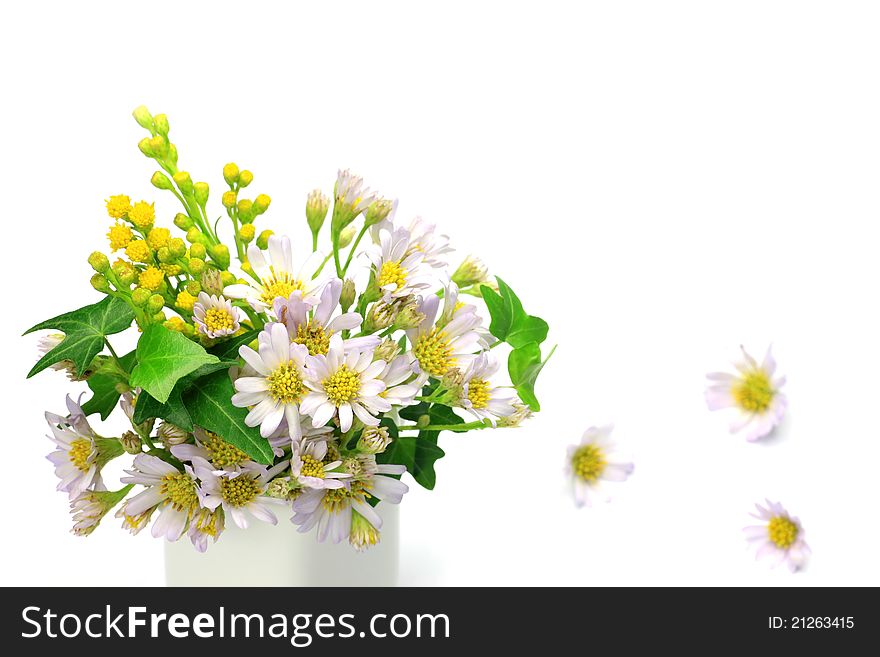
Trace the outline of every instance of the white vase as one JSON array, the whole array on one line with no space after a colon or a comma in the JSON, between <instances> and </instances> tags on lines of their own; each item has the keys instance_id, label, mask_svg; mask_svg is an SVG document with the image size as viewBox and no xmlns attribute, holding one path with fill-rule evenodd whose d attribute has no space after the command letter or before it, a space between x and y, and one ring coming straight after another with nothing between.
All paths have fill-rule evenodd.
<instances>
[{"instance_id":1,"label":"white vase","mask_svg":"<svg viewBox=\"0 0 880 657\"><path fill-rule=\"evenodd\" d=\"M186 536L174 543L166 542L165 553L166 584L172 586L396 586L399 563L399 511L397 505L380 504L375 508L383 520L380 543L362 552L357 552L346 542L335 544L329 542L319 543L313 531L301 535L289 520L289 505L280 505L276 512L280 522L274 525L253 520L247 530L242 530L227 518L226 529L216 543L211 543L205 553L197 552Z\"/></svg>"}]
</instances>

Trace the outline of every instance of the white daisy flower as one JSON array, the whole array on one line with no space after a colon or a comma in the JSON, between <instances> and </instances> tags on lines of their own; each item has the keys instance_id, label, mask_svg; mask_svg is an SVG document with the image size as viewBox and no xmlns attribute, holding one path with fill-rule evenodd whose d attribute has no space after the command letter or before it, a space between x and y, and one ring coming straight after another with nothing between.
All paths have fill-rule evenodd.
<instances>
[{"instance_id":1,"label":"white daisy flower","mask_svg":"<svg viewBox=\"0 0 880 657\"><path fill-rule=\"evenodd\" d=\"M301 416L299 432L292 432L300 437L296 439L292 438L287 426L283 425L267 439L276 457L284 456L285 450L292 450L294 445L311 442L325 442L332 438L332 434L334 430L332 426L313 427L311 423L311 419L305 416Z\"/></svg>"},{"instance_id":2,"label":"white daisy flower","mask_svg":"<svg viewBox=\"0 0 880 657\"><path fill-rule=\"evenodd\" d=\"M616 462L608 459L614 450L614 445L609 439L614 426L610 425L602 427L592 427L586 430L579 445L569 447L566 468L566 473L572 481L575 500L577 507L591 506L592 498L598 495L603 497L600 485L602 481L623 482L633 472L634 464L627 462Z\"/></svg>"},{"instance_id":3,"label":"white daisy flower","mask_svg":"<svg viewBox=\"0 0 880 657\"><path fill-rule=\"evenodd\" d=\"M337 180L334 187L334 205L332 222L338 226L343 227L355 219L359 214L367 209L376 199L376 194L363 185L363 178L352 173L347 169L338 171Z\"/></svg>"},{"instance_id":4,"label":"white daisy flower","mask_svg":"<svg viewBox=\"0 0 880 657\"><path fill-rule=\"evenodd\" d=\"M804 539L804 531L798 518L790 516L781 504L766 500L766 507L756 504L757 513L750 513L752 517L760 520L762 524L745 527L744 532L748 541L757 545L756 559L770 559L774 568L784 562L793 573L803 566L811 552Z\"/></svg>"},{"instance_id":5,"label":"white daisy flower","mask_svg":"<svg viewBox=\"0 0 880 657\"><path fill-rule=\"evenodd\" d=\"M354 414L366 425L374 426L380 423L374 415L389 411L392 405L380 396L387 386L378 378L385 368L385 361L373 361L372 350L362 351L355 349L345 351L341 337L337 335L331 338L327 355L309 356L306 362L306 378L304 382L310 391L302 401L301 411L313 418L313 426L321 427L338 414L340 428L344 433L351 429Z\"/></svg>"},{"instance_id":6,"label":"white daisy flower","mask_svg":"<svg viewBox=\"0 0 880 657\"><path fill-rule=\"evenodd\" d=\"M444 268L447 264L445 256L455 250L449 246L449 240L448 236L435 233L436 225L428 222L420 217L415 217L410 223L408 229L410 237L410 249L422 253L424 263L433 268Z\"/></svg>"},{"instance_id":7,"label":"white daisy flower","mask_svg":"<svg viewBox=\"0 0 880 657\"><path fill-rule=\"evenodd\" d=\"M118 440L99 438L91 428L79 404L67 396L66 401L69 413L66 418L46 411L45 416L53 435L48 437L56 444L57 449L46 457L55 467L55 473L60 480L56 490L67 492L71 501L91 487L101 487L100 470L107 461L123 453L123 449Z\"/></svg>"},{"instance_id":8,"label":"white daisy flower","mask_svg":"<svg viewBox=\"0 0 880 657\"><path fill-rule=\"evenodd\" d=\"M787 405L787 397L780 391L785 382L785 376L776 376L776 363L769 347L761 365L741 347L743 359L735 364L738 374L715 372L708 374L709 383L705 393L708 409L713 410L731 408L736 409L736 414L730 425L730 433L744 431L746 440L754 441L768 435L782 421Z\"/></svg>"},{"instance_id":9,"label":"white daisy flower","mask_svg":"<svg viewBox=\"0 0 880 657\"><path fill-rule=\"evenodd\" d=\"M224 296L233 299L246 299L255 310L262 312L272 309L275 299L280 298L289 298L292 293L298 290L302 292L304 299L310 301L321 285L320 279L313 280L312 276L321 264L324 256L319 252L315 252L308 256L301 267L295 268L290 239L285 236L271 235L268 240L268 263L263 251L253 244L248 249L248 263L260 282L253 284L234 284L224 288Z\"/></svg>"},{"instance_id":10,"label":"white daisy flower","mask_svg":"<svg viewBox=\"0 0 880 657\"><path fill-rule=\"evenodd\" d=\"M232 305L230 301L223 296L209 295L204 291L199 293L198 298L193 308L193 317L199 332L213 339L231 335L240 330L241 311Z\"/></svg>"},{"instance_id":11,"label":"white daisy flower","mask_svg":"<svg viewBox=\"0 0 880 657\"><path fill-rule=\"evenodd\" d=\"M411 242L409 233L404 227L395 229L380 229L379 234L379 243L366 250L367 256L374 266L376 283L383 293L383 299L387 302L419 293L431 286L433 277L428 267L423 264L424 256Z\"/></svg>"},{"instance_id":12,"label":"white daisy flower","mask_svg":"<svg viewBox=\"0 0 880 657\"><path fill-rule=\"evenodd\" d=\"M309 353L306 346L291 342L287 329L283 323L273 323L267 325L259 335L259 353L244 344L238 353L255 372L255 376L241 376L233 382L237 391L232 398L233 405L240 407L252 407L245 420L248 426L260 426L261 435L268 439L285 419L292 438L299 439L300 421L300 402L307 391L304 384L304 366Z\"/></svg>"},{"instance_id":13,"label":"white daisy flower","mask_svg":"<svg viewBox=\"0 0 880 657\"><path fill-rule=\"evenodd\" d=\"M341 460L335 460L325 464L324 459L327 453L326 441L312 441L304 444L294 444L293 451L290 462L291 470L291 478L305 488L314 489L324 489L341 488L345 484L340 480L351 478L350 474L343 472L333 472L343 464Z\"/></svg>"},{"instance_id":14,"label":"white daisy flower","mask_svg":"<svg viewBox=\"0 0 880 657\"><path fill-rule=\"evenodd\" d=\"M413 346L412 350L417 360L418 370L439 379L453 367L465 370L476 357L476 352L481 350L482 338L476 330L482 320L475 312L456 313L448 324L435 326L440 300L436 295L430 295L422 300L419 311L425 315L423 322L417 327L406 332L408 339Z\"/></svg>"},{"instance_id":15,"label":"white daisy flower","mask_svg":"<svg viewBox=\"0 0 880 657\"><path fill-rule=\"evenodd\" d=\"M518 400L515 391L508 387L497 387L490 384L490 379L499 369L499 362L492 352L484 351L476 357L464 372L464 390L460 406L480 420L487 420L495 427L498 419L508 417L517 411L513 404Z\"/></svg>"},{"instance_id":16,"label":"white daisy flower","mask_svg":"<svg viewBox=\"0 0 880 657\"><path fill-rule=\"evenodd\" d=\"M216 543L220 535L225 530L225 515L222 508L218 508L213 510L205 508L200 508L194 515L191 520L189 529L187 533L193 545L199 553L204 553L207 549L209 544L209 540Z\"/></svg>"},{"instance_id":17,"label":"white daisy flower","mask_svg":"<svg viewBox=\"0 0 880 657\"><path fill-rule=\"evenodd\" d=\"M175 456L183 461L191 461L197 457L207 460L217 469L233 471L251 460L246 453L223 439L215 433L207 431L200 427L194 427L195 444L181 444L176 446L174 452Z\"/></svg>"},{"instance_id":18,"label":"white daisy flower","mask_svg":"<svg viewBox=\"0 0 880 657\"><path fill-rule=\"evenodd\" d=\"M143 512L136 514L129 514L127 508L130 500L126 500L115 514L115 517L122 520L122 528L127 530L133 535L137 535L145 527L149 524L151 518L157 507L153 506Z\"/></svg>"},{"instance_id":19,"label":"white daisy flower","mask_svg":"<svg viewBox=\"0 0 880 657\"><path fill-rule=\"evenodd\" d=\"M313 307L302 299L302 295L298 290L285 299L276 299L274 309L277 319L286 325L292 341L307 346L310 355L326 354L329 347L329 341L331 336L344 330L350 330L359 327L363 320L360 314L355 312L342 313L334 318L333 314L339 306L343 283L339 278L332 278L321 291L319 302ZM346 347L366 349L376 347L380 341L376 335L349 339L344 342Z\"/></svg>"},{"instance_id":20,"label":"white daisy flower","mask_svg":"<svg viewBox=\"0 0 880 657\"><path fill-rule=\"evenodd\" d=\"M160 515L150 528L154 538L164 537L171 542L178 540L188 528L191 519L200 506L198 488L193 468L188 465L181 471L158 457L146 454L139 454L134 458L133 469L124 471L130 476L120 478L123 483L143 485L146 489L128 500L124 508L125 515L135 517L158 508ZM175 451L179 447L174 447L170 450L176 457Z\"/></svg>"},{"instance_id":21,"label":"white daisy flower","mask_svg":"<svg viewBox=\"0 0 880 657\"><path fill-rule=\"evenodd\" d=\"M395 357L392 361L388 363L378 377L385 383L386 389L379 395L395 406L410 406L417 403L415 398L421 391L427 380L427 375L423 373L417 375L415 367L415 357L410 351Z\"/></svg>"},{"instance_id":22,"label":"white daisy flower","mask_svg":"<svg viewBox=\"0 0 880 657\"><path fill-rule=\"evenodd\" d=\"M86 536L91 534L106 514L112 507L108 504L107 491L98 489L82 491L70 504L70 510L74 523L71 533L78 536Z\"/></svg>"},{"instance_id":23,"label":"white daisy flower","mask_svg":"<svg viewBox=\"0 0 880 657\"><path fill-rule=\"evenodd\" d=\"M225 514L229 515L238 527L244 529L248 528L250 516L262 521L277 525L277 519L271 508L270 498L264 496L270 480L289 466L288 461L283 461L269 469L254 462L249 462L234 472L216 471L209 462L197 456L192 462L193 468L201 484L199 492L202 506L213 511L221 507Z\"/></svg>"}]
</instances>

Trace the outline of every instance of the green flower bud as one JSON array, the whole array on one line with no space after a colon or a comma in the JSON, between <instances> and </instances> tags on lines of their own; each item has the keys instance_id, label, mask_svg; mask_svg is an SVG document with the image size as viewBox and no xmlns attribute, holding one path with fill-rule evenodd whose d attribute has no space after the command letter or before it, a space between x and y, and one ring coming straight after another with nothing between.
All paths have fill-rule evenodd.
<instances>
[{"instance_id":1,"label":"green flower bud","mask_svg":"<svg viewBox=\"0 0 880 657\"><path fill-rule=\"evenodd\" d=\"M222 293L224 287L221 274L218 270L206 268L202 274L200 280L203 291L209 294L218 295Z\"/></svg>"},{"instance_id":2,"label":"green flower bud","mask_svg":"<svg viewBox=\"0 0 880 657\"><path fill-rule=\"evenodd\" d=\"M245 224L240 227L239 234L244 243L249 243L254 239L255 235L255 229L253 224Z\"/></svg>"},{"instance_id":3,"label":"green flower bud","mask_svg":"<svg viewBox=\"0 0 880 657\"><path fill-rule=\"evenodd\" d=\"M248 170L244 170L239 173L238 183L241 188L247 187L253 180L253 174Z\"/></svg>"},{"instance_id":4,"label":"green flower bud","mask_svg":"<svg viewBox=\"0 0 880 657\"><path fill-rule=\"evenodd\" d=\"M132 114L137 123L143 128L151 131L154 129L153 118L148 110L145 106L141 105L134 110Z\"/></svg>"},{"instance_id":5,"label":"green flower bud","mask_svg":"<svg viewBox=\"0 0 880 657\"><path fill-rule=\"evenodd\" d=\"M175 182L183 194L187 196L193 194L193 183L190 174L184 171L178 171L173 177Z\"/></svg>"},{"instance_id":6,"label":"green flower bud","mask_svg":"<svg viewBox=\"0 0 880 657\"><path fill-rule=\"evenodd\" d=\"M207 203L209 195L209 185L204 182L198 182L194 184L194 196L196 201L200 206L204 207Z\"/></svg>"},{"instance_id":7,"label":"green flower bud","mask_svg":"<svg viewBox=\"0 0 880 657\"><path fill-rule=\"evenodd\" d=\"M163 323L166 321L166 317L164 313L160 311L152 315L152 320L156 323Z\"/></svg>"},{"instance_id":8,"label":"green flower bud","mask_svg":"<svg viewBox=\"0 0 880 657\"><path fill-rule=\"evenodd\" d=\"M118 261L112 265L112 270L120 284L127 286L134 282L136 275L136 271L132 265L124 261Z\"/></svg>"},{"instance_id":9,"label":"green flower bud","mask_svg":"<svg viewBox=\"0 0 880 657\"><path fill-rule=\"evenodd\" d=\"M259 248L264 250L268 248L268 240L270 236L274 234L274 231L268 229L261 232L259 236L257 237L256 244Z\"/></svg>"},{"instance_id":10,"label":"green flower bud","mask_svg":"<svg viewBox=\"0 0 880 657\"><path fill-rule=\"evenodd\" d=\"M188 280L185 287L188 293L194 296L198 296L198 295L202 290L201 286L199 282L195 280Z\"/></svg>"},{"instance_id":11,"label":"green flower bud","mask_svg":"<svg viewBox=\"0 0 880 657\"><path fill-rule=\"evenodd\" d=\"M224 207L228 209L235 207L237 198L237 193L233 190L227 190L222 194L221 198L221 202Z\"/></svg>"},{"instance_id":12,"label":"green flower bud","mask_svg":"<svg viewBox=\"0 0 880 657\"><path fill-rule=\"evenodd\" d=\"M193 244L190 248L190 258L203 259L204 261L206 254L206 249L205 245L197 242Z\"/></svg>"},{"instance_id":13,"label":"green flower bud","mask_svg":"<svg viewBox=\"0 0 880 657\"><path fill-rule=\"evenodd\" d=\"M196 227L194 226L187 231L186 238L190 243L201 243L207 245L208 243L207 237Z\"/></svg>"},{"instance_id":14,"label":"green flower bud","mask_svg":"<svg viewBox=\"0 0 880 657\"><path fill-rule=\"evenodd\" d=\"M178 228L182 230L187 231L194 226L194 221L188 216L179 212L174 219L174 223Z\"/></svg>"},{"instance_id":15,"label":"green flower bud","mask_svg":"<svg viewBox=\"0 0 880 657\"><path fill-rule=\"evenodd\" d=\"M237 205L239 219L244 223L251 223L256 215L253 201L246 199L241 199Z\"/></svg>"},{"instance_id":16,"label":"green flower bud","mask_svg":"<svg viewBox=\"0 0 880 657\"><path fill-rule=\"evenodd\" d=\"M259 194L254 201L254 210L257 215L261 215L268 209L271 202L271 198L265 194Z\"/></svg>"},{"instance_id":17,"label":"green flower bud","mask_svg":"<svg viewBox=\"0 0 880 657\"><path fill-rule=\"evenodd\" d=\"M224 179L229 186L233 186L238 182L239 178L239 170L238 166L234 163L229 162L223 168L223 175Z\"/></svg>"},{"instance_id":18,"label":"green flower bud","mask_svg":"<svg viewBox=\"0 0 880 657\"><path fill-rule=\"evenodd\" d=\"M329 207L329 198L320 191L316 189L308 194L306 205L306 214L307 222L313 234L317 234L325 221Z\"/></svg>"},{"instance_id":19,"label":"green flower bud","mask_svg":"<svg viewBox=\"0 0 880 657\"><path fill-rule=\"evenodd\" d=\"M108 280L102 273L96 273L91 277L90 282L93 288L100 292L106 293L110 291L110 285Z\"/></svg>"},{"instance_id":20,"label":"green flower bud","mask_svg":"<svg viewBox=\"0 0 880 657\"><path fill-rule=\"evenodd\" d=\"M339 248L346 248L352 241L356 232L355 226L352 224L343 229L340 234L338 244Z\"/></svg>"},{"instance_id":21,"label":"green flower bud","mask_svg":"<svg viewBox=\"0 0 880 657\"><path fill-rule=\"evenodd\" d=\"M103 273L107 271L110 267L109 261L106 255L98 251L94 251L89 257L88 262L96 272Z\"/></svg>"},{"instance_id":22,"label":"green flower bud","mask_svg":"<svg viewBox=\"0 0 880 657\"><path fill-rule=\"evenodd\" d=\"M166 114L158 114L153 117L153 124L157 132L162 136L167 137L169 132L169 123Z\"/></svg>"},{"instance_id":23,"label":"green flower bud","mask_svg":"<svg viewBox=\"0 0 880 657\"><path fill-rule=\"evenodd\" d=\"M156 314L163 308L165 304L165 300L161 295L157 294L153 294L148 298L147 308L148 312L152 314Z\"/></svg>"},{"instance_id":24,"label":"green flower bud","mask_svg":"<svg viewBox=\"0 0 880 657\"><path fill-rule=\"evenodd\" d=\"M173 186L172 182L164 173L157 171L151 176L151 182L153 186L159 189L166 190L172 190Z\"/></svg>"},{"instance_id":25,"label":"green flower bud","mask_svg":"<svg viewBox=\"0 0 880 657\"><path fill-rule=\"evenodd\" d=\"M186 253L186 245L183 239L176 237L171 239L169 244L169 248L173 256L177 258L183 257Z\"/></svg>"},{"instance_id":26,"label":"green flower bud","mask_svg":"<svg viewBox=\"0 0 880 657\"><path fill-rule=\"evenodd\" d=\"M157 250L156 255L160 263L167 264L172 264L175 259L171 251L167 246L163 246Z\"/></svg>"},{"instance_id":27,"label":"green flower bud","mask_svg":"<svg viewBox=\"0 0 880 657\"><path fill-rule=\"evenodd\" d=\"M162 158L167 155L169 147L168 141L162 135L155 135L149 139L150 148L154 154L154 157Z\"/></svg>"},{"instance_id":28,"label":"green flower bud","mask_svg":"<svg viewBox=\"0 0 880 657\"><path fill-rule=\"evenodd\" d=\"M168 145L167 159L172 165L176 167L178 160L178 153L177 148L175 144L172 143Z\"/></svg>"},{"instance_id":29,"label":"green flower bud","mask_svg":"<svg viewBox=\"0 0 880 657\"><path fill-rule=\"evenodd\" d=\"M208 251L212 260L214 260L221 269L227 269L230 264L230 255L228 247L223 244L217 244L209 247Z\"/></svg>"},{"instance_id":30,"label":"green flower bud","mask_svg":"<svg viewBox=\"0 0 880 657\"><path fill-rule=\"evenodd\" d=\"M477 258L473 256L468 256L459 266L453 274L451 279L461 288L470 287L470 286L487 282L488 278L488 273L484 264Z\"/></svg>"},{"instance_id":31,"label":"green flower bud","mask_svg":"<svg viewBox=\"0 0 880 657\"><path fill-rule=\"evenodd\" d=\"M356 295L356 291L354 281L351 279L346 279L343 283L340 295L340 303L343 313L348 312L349 308L353 305Z\"/></svg>"},{"instance_id":32,"label":"green flower bud","mask_svg":"<svg viewBox=\"0 0 880 657\"><path fill-rule=\"evenodd\" d=\"M371 226L380 222L389 216L394 207L394 203L387 199L378 199L371 204L367 209L365 215L365 226Z\"/></svg>"},{"instance_id":33,"label":"green flower bud","mask_svg":"<svg viewBox=\"0 0 880 657\"><path fill-rule=\"evenodd\" d=\"M190 258L188 265L190 272L194 275L199 275L204 272L206 268L206 264L204 260L197 258Z\"/></svg>"},{"instance_id":34,"label":"green flower bud","mask_svg":"<svg viewBox=\"0 0 880 657\"><path fill-rule=\"evenodd\" d=\"M223 271L221 274L221 280L224 287L231 285L236 283L236 277L231 272L227 271Z\"/></svg>"},{"instance_id":35,"label":"green flower bud","mask_svg":"<svg viewBox=\"0 0 880 657\"><path fill-rule=\"evenodd\" d=\"M138 454L142 452L142 442L139 436L132 431L126 431L119 439L121 445L126 453L131 454Z\"/></svg>"},{"instance_id":36,"label":"green flower bud","mask_svg":"<svg viewBox=\"0 0 880 657\"><path fill-rule=\"evenodd\" d=\"M145 288L139 287L132 292L132 301L136 306L141 307L145 306L148 302L152 294L153 293Z\"/></svg>"},{"instance_id":37,"label":"green flower bud","mask_svg":"<svg viewBox=\"0 0 880 657\"><path fill-rule=\"evenodd\" d=\"M138 142L138 147L141 152L146 156L152 158L156 157L151 145L151 140L149 137L145 137Z\"/></svg>"}]
</instances>

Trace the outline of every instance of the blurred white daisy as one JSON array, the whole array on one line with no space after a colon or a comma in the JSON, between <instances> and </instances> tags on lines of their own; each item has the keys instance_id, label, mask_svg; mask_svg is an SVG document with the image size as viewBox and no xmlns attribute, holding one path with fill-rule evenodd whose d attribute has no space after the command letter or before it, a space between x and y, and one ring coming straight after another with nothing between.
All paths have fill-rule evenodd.
<instances>
[{"instance_id":1,"label":"blurred white daisy","mask_svg":"<svg viewBox=\"0 0 880 657\"><path fill-rule=\"evenodd\" d=\"M784 562L793 573L804 565L811 551L804 539L804 531L798 518L789 515L782 505L766 500L766 507L756 504L757 512L749 514L763 524L744 527L744 532L747 540L757 546L756 559L770 559L773 568Z\"/></svg>"},{"instance_id":2,"label":"blurred white daisy","mask_svg":"<svg viewBox=\"0 0 880 657\"><path fill-rule=\"evenodd\" d=\"M283 461L270 468L250 461L235 472L216 471L206 459L195 457L192 462L194 471L200 482L199 494L202 506L211 510L221 507L225 514L229 515L238 527L245 529L249 526L249 516L276 525L278 520L272 510L270 498L264 496L270 480L288 467L288 461Z\"/></svg>"},{"instance_id":3,"label":"blurred white daisy","mask_svg":"<svg viewBox=\"0 0 880 657\"><path fill-rule=\"evenodd\" d=\"M481 349L481 337L475 329L480 325L481 319L476 313L468 312L452 314L452 319L444 326L435 326L440 300L436 295L429 295L420 302L419 311L426 316L419 326L406 332L418 364L418 370L436 378L443 377L453 366L463 370L469 366Z\"/></svg>"},{"instance_id":4,"label":"blurred white daisy","mask_svg":"<svg viewBox=\"0 0 880 657\"><path fill-rule=\"evenodd\" d=\"M209 295L205 292L200 292L193 308L193 317L199 332L210 338L218 338L234 334L240 329L240 310L234 307L230 301L223 296Z\"/></svg>"},{"instance_id":5,"label":"blurred white daisy","mask_svg":"<svg viewBox=\"0 0 880 657\"><path fill-rule=\"evenodd\" d=\"M516 411L514 404L518 399L515 391L508 387L498 387L491 384L490 379L499 371L499 363L493 352L485 351L476 357L464 372L464 386L461 406L479 420L487 420L495 427L498 419L512 416Z\"/></svg>"},{"instance_id":6,"label":"blurred white daisy","mask_svg":"<svg viewBox=\"0 0 880 657\"><path fill-rule=\"evenodd\" d=\"M387 302L419 293L431 287L433 277L428 266L423 263L424 255L411 243L409 231L404 228L380 229L379 234L379 242L365 252L375 268L375 280L383 295L383 299Z\"/></svg>"},{"instance_id":7,"label":"blurred white daisy","mask_svg":"<svg viewBox=\"0 0 880 657\"><path fill-rule=\"evenodd\" d=\"M580 444L571 446L568 451L566 466L566 473L572 482L575 502L578 507L591 506L594 498L609 499L602 493L602 481L623 482L634 471L634 465L629 462L618 462L611 459L615 448L610 439L613 425L600 427L591 427L584 432Z\"/></svg>"},{"instance_id":8,"label":"blurred white daisy","mask_svg":"<svg viewBox=\"0 0 880 657\"><path fill-rule=\"evenodd\" d=\"M707 375L709 382L705 393L708 409L715 410L731 408L736 410L736 414L730 425L730 433L745 432L745 438L750 441L757 440L767 435L782 421L787 405L787 397L780 391L785 382L785 376L776 376L776 363L769 347L761 365L741 347L743 358L734 364L738 373L712 372Z\"/></svg>"},{"instance_id":9,"label":"blurred white daisy","mask_svg":"<svg viewBox=\"0 0 880 657\"><path fill-rule=\"evenodd\" d=\"M249 426L260 426L261 435L266 438L272 435L284 419L293 439L298 439L300 428L300 402L307 391L304 382L304 368L308 350L306 346L291 342L287 329L283 323L267 324L260 334L258 352L246 345L240 347L239 354L256 373L252 376L241 376L234 381L236 392L231 399L234 406L251 408L244 422Z\"/></svg>"},{"instance_id":10,"label":"blurred white daisy","mask_svg":"<svg viewBox=\"0 0 880 657\"><path fill-rule=\"evenodd\" d=\"M341 337L337 335L331 338L329 349L326 355L309 356L306 363L305 385L310 391L302 401L301 408L303 413L311 416L315 427L323 426L338 413L340 429L344 432L350 430L355 414L365 425L374 426L380 423L374 415L391 410L391 404L380 396L387 386L378 377L385 370L386 362L379 360L374 362L372 350L362 351L354 349L345 351Z\"/></svg>"},{"instance_id":11,"label":"blurred white daisy","mask_svg":"<svg viewBox=\"0 0 880 657\"><path fill-rule=\"evenodd\" d=\"M271 310L277 298L289 298L294 291L300 291L306 301L311 301L322 283L319 279L311 279L323 260L323 255L319 252L312 252L299 268L295 268L290 239L285 236L271 235L268 240L268 261L263 251L253 244L247 249L248 262L253 272L259 279L259 283L249 284L235 284L224 287L224 295L230 299L246 299L254 309L261 312Z\"/></svg>"}]
</instances>

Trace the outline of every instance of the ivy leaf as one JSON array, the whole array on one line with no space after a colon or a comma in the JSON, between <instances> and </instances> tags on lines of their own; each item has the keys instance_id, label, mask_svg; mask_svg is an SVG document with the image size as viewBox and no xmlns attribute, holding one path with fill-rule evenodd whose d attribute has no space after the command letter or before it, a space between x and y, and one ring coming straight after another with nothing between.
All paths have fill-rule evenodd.
<instances>
[{"instance_id":1,"label":"ivy leaf","mask_svg":"<svg viewBox=\"0 0 880 657\"><path fill-rule=\"evenodd\" d=\"M521 347L532 342L539 344L546 339L549 329L547 322L539 317L527 314L524 310L521 302L515 293L500 277L496 277L499 289L497 293L486 285L481 287L482 296L491 315L490 332L499 339L506 342L515 348Z\"/></svg>"},{"instance_id":2,"label":"ivy leaf","mask_svg":"<svg viewBox=\"0 0 880 657\"><path fill-rule=\"evenodd\" d=\"M127 383L113 361L108 361L104 366L96 372L86 381L93 394L90 399L83 404L82 409L87 416L98 412L102 420L106 420L118 402L120 394L117 390L117 383ZM135 352L133 351L119 358L121 365L126 371L130 370L132 365L135 361Z\"/></svg>"},{"instance_id":3,"label":"ivy leaf","mask_svg":"<svg viewBox=\"0 0 880 657\"><path fill-rule=\"evenodd\" d=\"M546 363L555 351L555 345L543 362L540 348L537 343L532 342L512 350L508 359L508 370L510 378L521 400L529 406L531 410L536 412L540 410L540 404L535 394L534 388L538 375Z\"/></svg>"},{"instance_id":4,"label":"ivy leaf","mask_svg":"<svg viewBox=\"0 0 880 657\"><path fill-rule=\"evenodd\" d=\"M455 413L452 408L439 404L433 404L428 413L431 419L431 424L436 425L450 425L463 424L464 420ZM435 444L437 443L440 431L420 431L419 437Z\"/></svg>"},{"instance_id":5,"label":"ivy leaf","mask_svg":"<svg viewBox=\"0 0 880 657\"><path fill-rule=\"evenodd\" d=\"M204 348L188 339L178 332L170 330L159 324L153 324L145 330L138 343L136 351L138 363L131 372L130 383L131 387L140 387L161 403L167 402L171 392L178 380L206 364L217 363L221 360L215 355L207 353Z\"/></svg>"},{"instance_id":6,"label":"ivy leaf","mask_svg":"<svg viewBox=\"0 0 880 657\"><path fill-rule=\"evenodd\" d=\"M223 360L235 359L239 357L239 348L243 345L247 345L259 336L260 331L256 330L251 330L237 336L234 336L208 349L208 352Z\"/></svg>"},{"instance_id":7,"label":"ivy leaf","mask_svg":"<svg viewBox=\"0 0 880 657\"><path fill-rule=\"evenodd\" d=\"M39 323L26 331L25 335L37 330L52 329L65 333L65 339L41 358L28 373L28 378L48 367L61 361L67 360L71 361L77 374L81 375L102 350L106 336L121 332L128 328L134 319L134 312L126 302L115 297L108 296L99 302Z\"/></svg>"},{"instance_id":8,"label":"ivy leaf","mask_svg":"<svg viewBox=\"0 0 880 657\"><path fill-rule=\"evenodd\" d=\"M421 416L429 413L430 404L427 402L420 402L417 404L402 408L399 413L402 418L416 423Z\"/></svg>"},{"instance_id":9,"label":"ivy leaf","mask_svg":"<svg viewBox=\"0 0 880 657\"><path fill-rule=\"evenodd\" d=\"M419 484L429 490L433 489L436 483L436 474L434 470L434 463L445 455L444 451L434 443L421 437L398 437L396 427L393 423L387 424L383 421L383 425L389 428L389 433L394 439L388 449L376 457L379 463L390 463L405 466L407 470Z\"/></svg>"},{"instance_id":10,"label":"ivy leaf","mask_svg":"<svg viewBox=\"0 0 880 657\"><path fill-rule=\"evenodd\" d=\"M134 423L140 424L152 418L159 418L167 421L187 431L194 430L192 420L183 400L183 393L189 389L194 381L222 369L226 369L237 364L237 361L222 361L215 363L210 363L202 366L192 373L180 379L175 385L165 403L159 402L147 392L142 392L138 397L133 418Z\"/></svg>"},{"instance_id":11,"label":"ivy leaf","mask_svg":"<svg viewBox=\"0 0 880 657\"><path fill-rule=\"evenodd\" d=\"M255 460L264 464L271 464L274 459L274 453L267 440L260 435L259 427L250 427L245 424L245 418L248 413L247 409L233 406L231 400L235 390L226 370L218 372L196 379L183 396L183 401L191 416L193 423L219 435L225 440L242 450Z\"/></svg>"}]
</instances>

